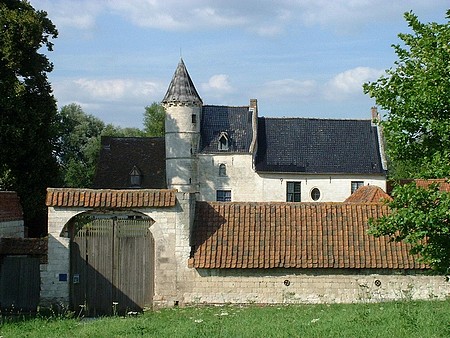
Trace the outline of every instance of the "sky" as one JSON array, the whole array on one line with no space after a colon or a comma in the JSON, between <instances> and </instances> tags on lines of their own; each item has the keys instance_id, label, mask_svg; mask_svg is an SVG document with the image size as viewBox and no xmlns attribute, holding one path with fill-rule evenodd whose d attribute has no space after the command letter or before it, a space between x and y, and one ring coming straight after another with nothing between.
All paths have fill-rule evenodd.
<instances>
[{"instance_id":1,"label":"sky","mask_svg":"<svg viewBox=\"0 0 450 338\"><path fill-rule=\"evenodd\" d=\"M142 128L145 106L162 101L181 56L204 104L213 105L247 106L250 99L257 99L259 115L269 117L302 117L368 119L375 101L363 93L361 84L378 79L397 59L391 44L401 43L397 33L411 33L402 13L413 10L421 22L446 22L445 13L450 6L447 0L191 0L30 0L33 8L46 11L60 33L54 41L54 51L45 53L55 66L49 77L59 108L70 103L79 104L85 112L117 126Z\"/></svg>"}]
</instances>

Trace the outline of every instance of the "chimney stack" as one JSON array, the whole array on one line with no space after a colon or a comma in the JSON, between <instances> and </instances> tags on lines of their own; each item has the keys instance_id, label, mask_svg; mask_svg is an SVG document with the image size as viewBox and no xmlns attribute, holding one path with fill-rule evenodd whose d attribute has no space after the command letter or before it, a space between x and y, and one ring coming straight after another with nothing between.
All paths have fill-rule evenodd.
<instances>
[{"instance_id":1,"label":"chimney stack","mask_svg":"<svg viewBox=\"0 0 450 338\"><path fill-rule=\"evenodd\" d=\"M257 99L250 99L250 104L249 108L254 111L257 116L258 110L257 103Z\"/></svg>"},{"instance_id":2,"label":"chimney stack","mask_svg":"<svg viewBox=\"0 0 450 338\"><path fill-rule=\"evenodd\" d=\"M380 121L380 117L376 106L372 106L374 107L371 107L371 116L372 124L375 125Z\"/></svg>"}]
</instances>

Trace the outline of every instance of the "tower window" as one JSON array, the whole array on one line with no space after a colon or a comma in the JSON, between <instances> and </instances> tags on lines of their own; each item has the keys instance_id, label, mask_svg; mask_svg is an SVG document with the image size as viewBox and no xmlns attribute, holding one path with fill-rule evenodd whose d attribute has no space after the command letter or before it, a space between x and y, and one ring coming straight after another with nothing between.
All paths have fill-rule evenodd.
<instances>
[{"instance_id":1,"label":"tower window","mask_svg":"<svg viewBox=\"0 0 450 338\"><path fill-rule=\"evenodd\" d=\"M289 202L300 202L301 200L301 182L287 182L287 194L286 201Z\"/></svg>"},{"instance_id":2,"label":"tower window","mask_svg":"<svg viewBox=\"0 0 450 338\"><path fill-rule=\"evenodd\" d=\"M192 114L191 119L192 117L192 122L193 124L197 123L197 115L196 114Z\"/></svg>"},{"instance_id":3,"label":"tower window","mask_svg":"<svg viewBox=\"0 0 450 338\"><path fill-rule=\"evenodd\" d=\"M130 186L133 187L139 187L141 186L142 176L139 170L136 166L133 166L133 167L130 173L129 174L130 182Z\"/></svg>"},{"instance_id":4,"label":"tower window","mask_svg":"<svg viewBox=\"0 0 450 338\"><path fill-rule=\"evenodd\" d=\"M218 147L219 151L225 151L229 149L229 141L226 132L222 132L219 137L219 142Z\"/></svg>"},{"instance_id":5,"label":"tower window","mask_svg":"<svg viewBox=\"0 0 450 338\"><path fill-rule=\"evenodd\" d=\"M224 164L220 164L219 167L219 175L220 177L224 177L227 176L226 169L226 165Z\"/></svg>"}]
</instances>

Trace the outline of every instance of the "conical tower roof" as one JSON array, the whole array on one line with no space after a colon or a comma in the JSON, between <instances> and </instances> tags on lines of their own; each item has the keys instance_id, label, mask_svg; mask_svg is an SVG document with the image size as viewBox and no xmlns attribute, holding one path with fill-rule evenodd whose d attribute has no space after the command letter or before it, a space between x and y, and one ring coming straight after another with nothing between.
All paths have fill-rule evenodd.
<instances>
[{"instance_id":1,"label":"conical tower roof","mask_svg":"<svg viewBox=\"0 0 450 338\"><path fill-rule=\"evenodd\" d=\"M192 103L198 105L202 105L202 100L197 92L184 63L182 58L180 61L167 91L163 100L162 103Z\"/></svg>"}]
</instances>

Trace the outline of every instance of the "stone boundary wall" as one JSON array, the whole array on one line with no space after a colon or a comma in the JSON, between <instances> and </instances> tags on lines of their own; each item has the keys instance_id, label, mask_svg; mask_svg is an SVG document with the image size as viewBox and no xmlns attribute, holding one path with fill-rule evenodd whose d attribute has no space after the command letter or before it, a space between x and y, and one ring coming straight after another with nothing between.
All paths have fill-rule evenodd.
<instances>
[{"instance_id":1,"label":"stone boundary wall","mask_svg":"<svg viewBox=\"0 0 450 338\"><path fill-rule=\"evenodd\" d=\"M24 229L24 224L23 220L14 220L10 221L0 222L0 238L4 237L8 237L23 238L25 234Z\"/></svg>"},{"instance_id":2,"label":"stone boundary wall","mask_svg":"<svg viewBox=\"0 0 450 338\"><path fill-rule=\"evenodd\" d=\"M265 270L197 270L191 271L193 280L186 279L186 287L181 289L184 304L226 304L231 303L246 304L253 303L258 304L339 303L378 302L400 300L414 300L445 299L450 297L450 283L446 276L435 276L427 275L422 271L411 271L407 274L402 272L363 270L359 271L328 269L310 269L300 270L277 269Z\"/></svg>"}]
</instances>

